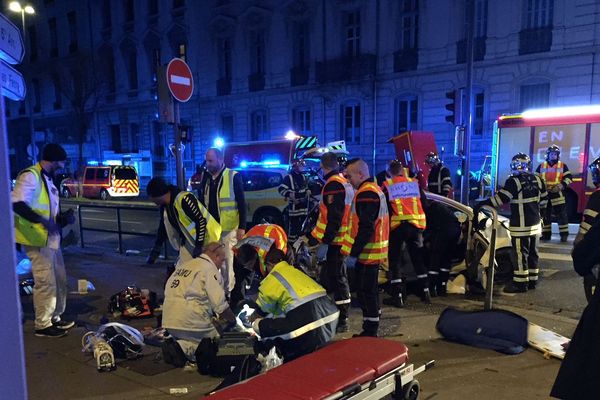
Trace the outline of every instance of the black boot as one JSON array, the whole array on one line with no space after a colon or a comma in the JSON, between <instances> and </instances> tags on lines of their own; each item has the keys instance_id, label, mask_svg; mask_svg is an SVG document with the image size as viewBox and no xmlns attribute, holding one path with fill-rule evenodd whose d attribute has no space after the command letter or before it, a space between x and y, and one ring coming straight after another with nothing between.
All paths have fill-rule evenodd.
<instances>
[{"instance_id":1,"label":"black boot","mask_svg":"<svg viewBox=\"0 0 600 400\"><path fill-rule=\"evenodd\" d=\"M505 286L503 290L506 293L523 293L528 291L527 283L517 282L511 282Z\"/></svg>"},{"instance_id":2,"label":"black boot","mask_svg":"<svg viewBox=\"0 0 600 400\"><path fill-rule=\"evenodd\" d=\"M436 286L437 294L438 296L445 297L447 296L447 282L445 281L439 281Z\"/></svg>"},{"instance_id":3,"label":"black boot","mask_svg":"<svg viewBox=\"0 0 600 400\"><path fill-rule=\"evenodd\" d=\"M563 243L568 241L568 235L561 235L560 237L560 241L563 242Z\"/></svg>"},{"instance_id":4,"label":"black boot","mask_svg":"<svg viewBox=\"0 0 600 400\"><path fill-rule=\"evenodd\" d=\"M398 293L396 296L382 299L383 304L386 305L392 306L398 308L403 308L404 306L404 300L402 294L403 293Z\"/></svg>"},{"instance_id":5,"label":"black boot","mask_svg":"<svg viewBox=\"0 0 600 400\"><path fill-rule=\"evenodd\" d=\"M426 304L431 304L431 297L428 286L425 288L424 288L422 293L421 296L421 301Z\"/></svg>"},{"instance_id":6,"label":"black boot","mask_svg":"<svg viewBox=\"0 0 600 400\"><path fill-rule=\"evenodd\" d=\"M430 295L430 297L437 297L438 295L437 286L435 282L435 281L430 279L429 289Z\"/></svg>"}]
</instances>

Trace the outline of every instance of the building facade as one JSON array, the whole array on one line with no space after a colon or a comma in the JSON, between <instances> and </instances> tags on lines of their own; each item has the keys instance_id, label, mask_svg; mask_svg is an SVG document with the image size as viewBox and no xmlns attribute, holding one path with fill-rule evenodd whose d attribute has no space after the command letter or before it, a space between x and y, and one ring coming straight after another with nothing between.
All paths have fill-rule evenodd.
<instances>
[{"instance_id":1,"label":"building facade","mask_svg":"<svg viewBox=\"0 0 600 400\"><path fill-rule=\"evenodd\" d=\"M158 120L156 69L174 57L184 58L193 72L196 88L189 102L181 104L181 118L193 138L183 153L189 176L217 135L228 141L269 140L283 137L288 130L317 136L322 144L344 139L351 154L366 159L378 172L395 154L387 139L406 130L433 131L446 163L456 172L459 157L454 156L454 125L446 121L446 93L466 87L466 0L229 0L118 0L79 1L39 0L33 3L37 13L26 20L27 51L23 72L28 82L28 97L26 102L8 102L7 114L12 146L12 173L28 163L25 151L31 129L38 144L52 140L67 144L74 159L82 148L82 161L116 158L137 162L143 176L160 175L174 178L174 158L168 149L173 142L173 127ZM540 107L600 103L597 54L600 40L600 2L584 0L475 0L473 83L475 106L471 153L471 169L477 169L491 148L493 123L498 115Z\"/></svg>"}]
</instances>

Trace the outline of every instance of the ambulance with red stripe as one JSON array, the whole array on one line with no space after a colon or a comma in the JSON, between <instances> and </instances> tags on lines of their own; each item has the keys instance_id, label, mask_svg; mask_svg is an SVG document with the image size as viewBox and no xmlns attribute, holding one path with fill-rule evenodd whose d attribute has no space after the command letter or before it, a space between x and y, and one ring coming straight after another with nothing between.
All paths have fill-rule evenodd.
<instances>
[{"instance_id":1,"label":"ambulance with red stripe","mask_svg":"<svg viewBox=\"0 0 600 400\"><path fill-rule=\"evenodd\" d=\"M60 187L60 192L63 197L75 197L98 198L105 200L113 198L125 199L130 198L134 198L139 196L139 178L136 170L133 166L113 165L111 166L87 166L81 179L66 179L61 182Z\"/></svg>"}]
</instances>

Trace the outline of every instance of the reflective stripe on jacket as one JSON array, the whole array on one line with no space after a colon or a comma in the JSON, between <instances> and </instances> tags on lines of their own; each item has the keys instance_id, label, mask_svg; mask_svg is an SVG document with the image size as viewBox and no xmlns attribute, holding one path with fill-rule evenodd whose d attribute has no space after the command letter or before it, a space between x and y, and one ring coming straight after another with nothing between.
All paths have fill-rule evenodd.
<instances>
[{"instance_id":1,"label":"reflective stripe on jacket","mask_svg":"<svg viewBox=\"0 0 600 400\"><path fill-rule=\"evenodd\" d=\"M227 232L238 229L239 225L239 213L235 197L233 180L237 172L233 171L228 168L225 168L222 175L222 184L219 193L219 210L220 224L223 232Z\"/></svg>"},{"instance_id":2,"label":"reflective stripe on jacket","mask_svg":"<svg viewBox=\"0 0 600 400\"><path fill-rule=\"evenodd\" d=\"M180 228L186 239L186 244L191 253L195 247L196 237L196 230L197 228L195 222L190 219L184 211L182 207L182 202L185 196L190 195L194 196L192 192L182 191L176 195L173 205L177 213L177 218ZM218 242L220 239L222 230L221 225L217 222L203 205L200 201L196 201L202 215L206 221L206 230L204 238L204 245L213 242Z\"/></svg>"},{"instance_id":3,"label":"reflective stripe on jacket","mask_svg":"<svg viewBox=\"0 0 600 400\"><path fill-rule=\"evenodd\" d=\"M44 226L40 223L34 223L14 213L15 239L17 243L30 246L43 247L47 245L48 239L48 232ZM40 215L45 219L50 219L50 200L47 188L42 175L42 166L38 163L20 172L19 174L29 172L33 173L38 181L36 191L31 203L29 205L33 211Z\"/></svg>"},{"instance_id":4,"label":"reflective stripe on jacket","mask_svg":"<svg viewBox=\"0 0 600 400\"><path fill-rule=\"evenodd\" d=\"M356 204L358 196L362 193L368 191L374 192L379 197L379 211L378 216L374 224L374 229L368 242L358 256L358 262L368 265L378 265L386 262L388 254L389 228L389 217L387 211L387 206L385 196L377 184L373 182L364 182L355 194L351 209L348 227L341 249L342 254L347 255L351 253L354 242L358 232L360 222L356 210Z\"/></svg>"},{"instance_id":5,"label":"reflective stripe on jacket","mask_svg":"<svg viewBox=\"0 0 600 400\"><path fill-rule=\"evenodd\" d=\"M388 178L383 185L388 195L390 207L392 212L390 216L390 229L393 230L397 228L402 221L406 221L421 229L426 229L426 217L421 204L418 181L407 176L397 176L392 178Z\"/></svg>"},{"instance_id":6,"label":"reflective stripe on jacket","mask_svg":"<svg viewBox=\"0 0 600 400\"><path fill-rule=\"evenodd\" d=\"M354 190L349 182L340 174L333 174L327 181L323 187L322 196L319 206L319 216L316 225L311 234L315 238L320 241L322 241L326 230L328 218L328 212L326 204L325 205L326 198L324 191L327 186L327 184L333 181L339 182L344 187L345 193L343 218L339 229L331 243L334 245L341 245L347 232L351 208L354 195Z\"/></svg>"},{"instance_id":7,"label":"reflective stripe on jacket","mask_svg":"<svg viewBox=\"0 0 600 400\"><path fill-rule=\"evenodd\" d=\"M244 238L249 238L255 236L268 238L273 240L276 247L284 253L287 253L287 235L284 229L275 224L260 224L254 226L245 234ZM263 274L265 270L265 258L269 249L266 249L260 246L254 246L258 254L259 266Z\"/></svg>"}]
</instances>

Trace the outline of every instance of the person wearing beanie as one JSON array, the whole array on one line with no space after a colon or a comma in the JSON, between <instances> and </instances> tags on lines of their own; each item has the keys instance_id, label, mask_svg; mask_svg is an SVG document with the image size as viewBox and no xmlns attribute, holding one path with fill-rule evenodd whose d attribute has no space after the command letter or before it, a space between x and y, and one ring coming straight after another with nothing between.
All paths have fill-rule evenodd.
<instances>
[{"instance_id":1,"label":"person wearing beanie","mask_svg":"<svg viewBox=\"0 0 600 400\"><path fill-rule=\"evenodd\" d=\"M179 257L177 265L198 257L202 254L203 244L218 241L221 234L221 227L208 211L192 192L182 191L174 185L170 185L163 178L153 177L147 185L147 193L150 200L160 207L161 220L155 243L147 260L148 265L154 263L159 254L164 241L168 239L174 249L179 251Z\"/></svg>"},{"instance_id":2,"label":"person wearing beanie","mask_svg":"<svg viewBox=\"0 0 600 400\"><path fill-rule=\"evenodd\" d=\"M19 173L14 190L10 193L13 206L16 242L23 247L31 263L32 272L35 283L33 294L35 317L35 335L42 337L60 337L66 335L68 330L74 326L74 322L65 320L61 317L66 308L67 288L67 278L62 254L60 248L60 234L62 227L74 223L73 210L61 214L59 204L59 193L53 182L53 174L65 165L67 154L63 147L53 142L45 146L42 152L42 160L34 165L25 169Z\"/></svg>"}]
</instances>

